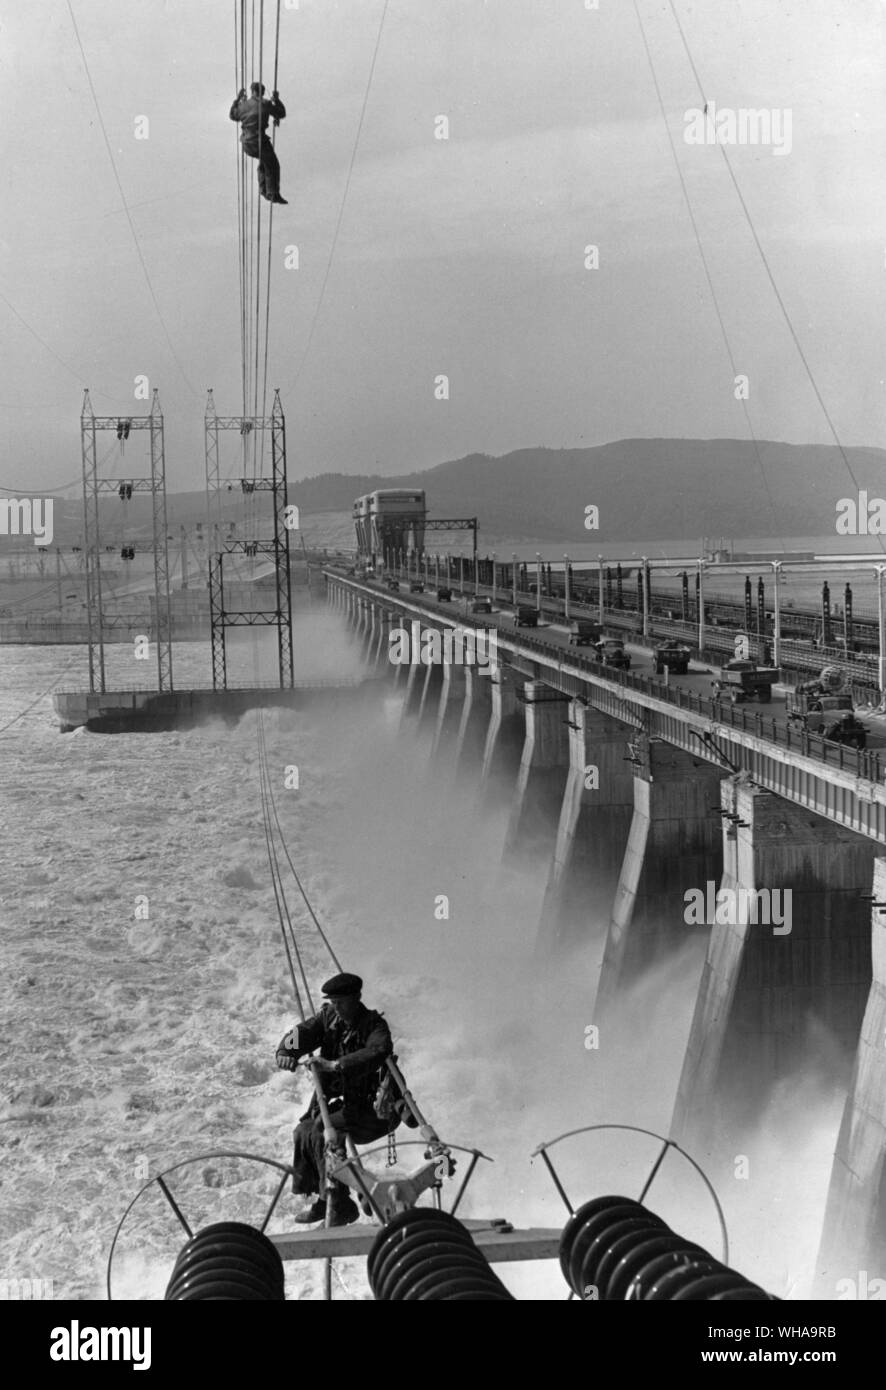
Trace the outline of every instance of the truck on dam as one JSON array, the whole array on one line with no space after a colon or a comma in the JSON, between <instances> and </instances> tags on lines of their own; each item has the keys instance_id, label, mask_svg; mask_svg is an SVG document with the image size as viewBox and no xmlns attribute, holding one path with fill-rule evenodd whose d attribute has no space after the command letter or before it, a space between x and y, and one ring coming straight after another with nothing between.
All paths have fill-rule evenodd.
<instances>
[{"instance_id":1,"label":"truck on dam","mask_svg":"<svg viewBox=\"0 0 886 1390\"><path fill-rule=\"evenodd\" d=\"M620 640L612 638L604 638L595 645L596 659L606 666L624 670L629 670L631 663L631 657Z\"/></svg>"},{"instance_id":2,"label":"truck on dam","mask_svg":"<svg viewBox=\"0 0 886 1390\"><path fill-rule=\"evenodd\" d=\"M719 677L711 683L715 697L726 699L734 704L742 703L755 697L761 702L770 702L772 695L772 687L780 678L780 672L778 668L758 666L753 660L736 658L728 662L721 668Z\"/></svg>"},{"instance_id":3,"label":"truck on dam","mask_svg":"<svg viewBox=\"0 0 886 1390\"><path fill-rule=\"evenodd\" d=\"M688 673L691 650L689 646L674 639L668 639L657 646L654 651L655 675L662 675L666 667L670 675L684 675Z\"/></svg>"},{"instance_id":4,"label":"truck on dam","mask_svg":"<svg viewBox=\"0 0 886 1390\"><path fill-rule=\"evenodd\" d=\"M862 749L866 747L867 731L863 723L856 717L851 696L847 692L834 695L822 694L812 698L804 696L794 697L788 716L790 723L803 729L807 732L817 734L825 739L851 748Z\"/></svg>"},{"instance_id":5,"label":"truck on dam","mask_svg":"<svg viewBox=\"0 0 886 1390\"><path fill-rule=\"evenodd\" d=\"M603 635L603 629L599 622L585 619L573 620L570 626L568 641L570 646L587 646L596 645Z\"/></svg>"},{"instance_id":6,"label":"truck on dam","mask_svg":"<svg viewBox=\"0 0 886 1390\"><path fill-rule=\"evenodd\" d=\"M538 626L539 616L538 610L534 607L526 606L518 606L513 615L513 621L517 627L525 626L534 627Z\"/></svg>"},{"instance_id":7,"label":"truck on dam","mask_svg":"<svg viewBox=\"0 0 886 1390\"><path fill-rule=\"evenodd\" d=\"M787 696L786 705L789 722L794 726L832 741L857 749L866 748L868 731L855 714L852 694L845 681L845 674L838 666L826 666L815 679L803 683Z\"/></svg>"}]
</instances>

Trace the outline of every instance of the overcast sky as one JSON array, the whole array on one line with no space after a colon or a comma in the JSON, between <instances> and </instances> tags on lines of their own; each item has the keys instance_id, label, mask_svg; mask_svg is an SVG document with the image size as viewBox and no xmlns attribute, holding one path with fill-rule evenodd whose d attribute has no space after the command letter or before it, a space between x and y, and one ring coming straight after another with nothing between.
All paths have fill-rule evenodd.
<instances>
[{"instance_id":1,"label":"overcast sky","mask_svg":"<svg viewBox=\"0 0 886 1390\"><path fill-rule=\"evenodd\" d=\"M390 0L332 269L304 369L296 382L330 251L384 0L303 0L282 12L279 87L289 112L276 137L288 207L276 210L270 380L284 392L291 478L331 470L401 472L477 451L498 454L526 445L584 446L629 436L748 436L666 136L631 0L503 0ZM132 396L137 373L159 386L166 417L168 480L172 489L203 485L203 392L212 384L222 413L241 410L235 132L227 114L235 89L232 0L73 0L74 11L142 253L182 374L158 320L102 137L65 0L1 3L3 219L0 280L2 484L46 489L80 475L78 416L84 384L103 414L144 411ZM727 150L784 301L843 443L884 445L886 25L876 0L675 0L706 95L719 108L791 109L792 151L733 146ZM686 145L683 118L699 93L666 0L637 0L738 369L750 377L750 412L757 436L803 443L832 439L776 305L718 148ZM434 400L434 378L449 375L451 399ZM584 247L599 245L600 269L584 269ZM299 246L300 270L284 269L284 247ZM450 139L434 139L436 116L449 116ZM135 117L150 118L150 139L135 139Z\"/></svg>"}]
</instances>

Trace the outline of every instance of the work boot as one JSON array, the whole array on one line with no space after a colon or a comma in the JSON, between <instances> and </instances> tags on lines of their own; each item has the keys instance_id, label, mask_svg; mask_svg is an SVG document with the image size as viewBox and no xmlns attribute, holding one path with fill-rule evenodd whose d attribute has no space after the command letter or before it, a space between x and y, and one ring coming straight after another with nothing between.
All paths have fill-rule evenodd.
<instances>
[{"instance_id":1,"label":"work boot","mask_svg":"<svg viewBox=\"0 0 886 1390\"><path fill-rule=\"evenodd\" d=\"M326 1211L326 1204L325 1200L321 1198L317 1198L310 1207L295 1215L294 1219L297 1224L312 1224L325 1219Z\"/></svg>"},{"instance_id":2,"label":"work boot","mask_svg":"<svg viewBox=\"0 0 886 1390\"><path fill-rule=\"evenodd\" d=\"M280 195L276 194L269 200L273 203L288 205L288 201Z\"/></svg>"},{"instance_id":3,"label":"work boot","mask_svg":"<svg viewBox=\"0 0 886 1390\"><path fill-rule=\"evenodd\" d=\"M349 1196L333 1199L330 1211L329 1227L345 1226L357 1221L360 1213L357 1206Z\"/></svg>"}]
</instances>

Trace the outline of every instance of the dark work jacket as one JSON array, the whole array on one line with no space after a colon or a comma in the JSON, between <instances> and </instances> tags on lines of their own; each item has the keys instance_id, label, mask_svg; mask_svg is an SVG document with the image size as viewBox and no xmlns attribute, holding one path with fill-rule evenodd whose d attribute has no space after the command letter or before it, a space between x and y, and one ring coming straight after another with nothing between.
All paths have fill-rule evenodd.
<instances>
[{"instance_id":1,"label":"dark work jacket","mask_svg":"<svg viewBox=\"0 0 886 1390\"><path fill-rule=\"evenodd\" d=\"M382 1015L362 1004L353 1023L347 1023L337 1015L331 1005L325 1003L318 1015L299 1024L281 1042L277 1051L296 1059L319 1048L320 1054L326 1061L342 1060L341 1073L320 1073L320 1080L326 1098L340 1097L344 1107L352 1115L372 1113L376 1093L383 1074L383 1062L394 1051L390 1031ZM315 1094L304 1118L318 1115L319 1108ZM287 1039L297 1033L297 1049L286 1045Z\"/></svg>"},{"instance_id":2,"label":"dark work jacket","mask_svg":"<svg viewBox=\"0 0 886 1390\"><path fill-rule=\"evenodd\" d=\"M276 101L265 97L260 100L253 96L235 99L230 110L230 119L241 123L242 128L241 139L244 143L258 141L260 129L263 136L267 129L269 118L282 119L286 116L285 107L278 97Z\"/></svg>"}]
</instances>

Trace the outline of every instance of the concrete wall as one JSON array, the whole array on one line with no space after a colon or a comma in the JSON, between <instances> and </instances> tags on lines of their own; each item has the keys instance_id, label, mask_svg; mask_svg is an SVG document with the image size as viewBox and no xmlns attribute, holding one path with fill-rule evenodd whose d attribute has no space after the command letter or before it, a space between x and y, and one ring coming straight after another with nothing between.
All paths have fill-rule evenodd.
<instances>
[{"instance_id":1,"label":"concrete wall","mask_svg":"<svg viewBox=\"0 0 886 1390\"><path fill-rule=\"evenodd\" d=\"M680 1142L706 1144L754 1122L776 1081L812 1070L845 1086L871 982L870 912L861 895L870 890L874 843L736 777L723 784L723 809L738 819L725 822L723 889L766 888L792 892L791 930L786 935L760 923L718 923L713 925L671 1131Z\"/></svg>"}]
</instances>

